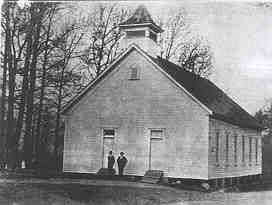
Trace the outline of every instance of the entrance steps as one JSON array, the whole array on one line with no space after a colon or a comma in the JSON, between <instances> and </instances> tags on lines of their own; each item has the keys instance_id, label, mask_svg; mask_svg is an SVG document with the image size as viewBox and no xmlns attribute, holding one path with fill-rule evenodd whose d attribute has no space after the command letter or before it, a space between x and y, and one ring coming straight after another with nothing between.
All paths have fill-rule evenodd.
<instances>
[{"instance_id":1,"label":"entrance steps","mask_svg":"<svg viewBox=\"0 0 272 205\"><path fill-rule=\"evenodd\" d=\"M146 183L150 183L154 184L160 182L162 177L163 177L163 171L157 170L150 170L146 171L146 172L141 181L142 182Z\"/></svg>"}]
</instances>

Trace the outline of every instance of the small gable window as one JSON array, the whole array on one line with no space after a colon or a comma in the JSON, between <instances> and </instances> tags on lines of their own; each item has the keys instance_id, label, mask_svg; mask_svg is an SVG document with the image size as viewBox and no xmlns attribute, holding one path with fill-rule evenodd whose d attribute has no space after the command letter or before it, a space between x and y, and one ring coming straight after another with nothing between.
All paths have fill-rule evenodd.
<instances>
[{"instance_id":1,"label":"small gable window","mask_svg":"<svg viewBox=\"0 0 272 205\"><path fill-rule=\"evenodd\" d=\"M130 67L130 75L129 79L132 80L139 80L139 68L135 66L131 66L133 67Z\"/></svg>"}]
</instances>

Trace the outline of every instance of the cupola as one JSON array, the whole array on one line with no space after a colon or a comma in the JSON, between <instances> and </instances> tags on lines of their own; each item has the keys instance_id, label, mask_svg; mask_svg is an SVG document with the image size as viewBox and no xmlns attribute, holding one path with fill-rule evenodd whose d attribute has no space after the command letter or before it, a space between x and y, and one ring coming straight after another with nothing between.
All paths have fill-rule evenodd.
<instances>
[{"instance_id":1,"label":"cupola","mask_svg":"<svg viewBox=\"0 0 272 205\"><path fill-rule=\"evenodd\" d=\"M159 33L161 33L164 31L152 20L151 16L144 5L140 5L135 11L134 13L130 18L123 22L119 24L119 26L121 30L125 34L123 39L120 41L121 48L127 48L130 44L134 43L136 44L150 55L155 56L159 55L160 51L159 47L157 43L159 35Z\"/></svg>"}]
</instances>

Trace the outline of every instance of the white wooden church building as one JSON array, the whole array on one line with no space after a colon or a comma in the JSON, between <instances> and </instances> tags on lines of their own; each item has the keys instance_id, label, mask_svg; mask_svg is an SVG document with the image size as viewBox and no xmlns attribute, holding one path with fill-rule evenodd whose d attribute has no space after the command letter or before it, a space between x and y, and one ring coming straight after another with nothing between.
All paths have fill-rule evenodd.
<instances>
[{"instance_id":1,"label":"white wooden church building","mask_svg":"<svg viewBox=\"0 0 272 205\"><path fill-rule=\"evenodd\" d=\"M95 173L101 168L107 165L107 154L111 149L114 153L116 158L122 150L129 161L123 174L143 176L147 170L158 170L163 171L165 177L199 179L203 180L254 175L261 174L262 159L261 128L255 119L210 81L197 76L187 71L173 63L158 57L159 51L156 43L158 34L162 32L161 28L155 24L144 6L139 6L131 18L119 25L125 34L121 43L125 50L108 68L65 106L62 112L65 123L63 172Z\"/></svg>"}]
</instances>

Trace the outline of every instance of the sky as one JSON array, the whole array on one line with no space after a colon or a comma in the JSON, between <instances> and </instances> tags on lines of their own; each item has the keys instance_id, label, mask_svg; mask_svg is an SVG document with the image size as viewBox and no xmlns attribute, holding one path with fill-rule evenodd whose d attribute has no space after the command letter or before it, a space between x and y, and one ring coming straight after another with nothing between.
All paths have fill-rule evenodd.
<instances>
[{"instance_id":1,"label":"sky","mask_svg":"<svg viewBox=\"0 0 272 205\"><path fill-rule=\"evenodd\" d=\"M122 1L117 3L120 5L135 8L140 4L144 4L147 8L153 17L160 16L169 15L169 11L174 12L183 7L187 14L187 20L193 33L202 36L209 44L212 50L214 58L214 70L210 78L215 84L229 95L235 101L251 114L253 114L265 105L269 99L272 99L272 2L265 4L259 2L245 1L227 1L219 0L215 1L207 0L195 0L171 1ZM98 2L81 3L85 11L91 9L93 4Z\"/></svg>"}]
</instances>

